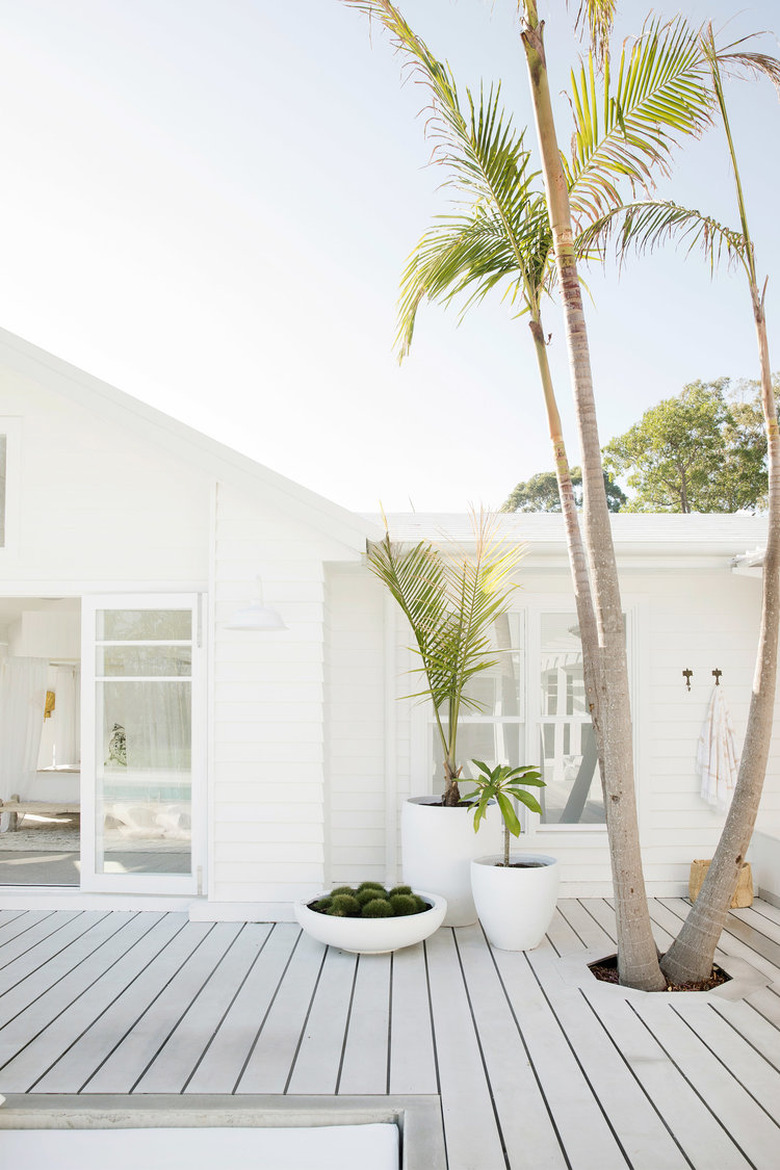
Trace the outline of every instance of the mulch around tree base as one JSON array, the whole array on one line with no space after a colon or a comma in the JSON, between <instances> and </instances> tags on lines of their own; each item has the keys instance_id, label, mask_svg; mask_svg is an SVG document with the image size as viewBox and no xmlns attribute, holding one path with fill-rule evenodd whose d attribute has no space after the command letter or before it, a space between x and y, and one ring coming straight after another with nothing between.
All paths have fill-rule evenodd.
<instances>
[{"instance_id":1,"label":"mulch around tree base","mask_svg":"<svg viewBox=\"0 0 780 1170\"><path fill-rule=\"evenodd\" d=\"M717 965L713 965L712 972L708 979L680 984L666 984L666 992L687 992L708 991L729 981L731 977ZM597 980L614 984L619 984L617 964L617 955L612 955L588 965L589 969Z\"/></svg>"}]
</instances>

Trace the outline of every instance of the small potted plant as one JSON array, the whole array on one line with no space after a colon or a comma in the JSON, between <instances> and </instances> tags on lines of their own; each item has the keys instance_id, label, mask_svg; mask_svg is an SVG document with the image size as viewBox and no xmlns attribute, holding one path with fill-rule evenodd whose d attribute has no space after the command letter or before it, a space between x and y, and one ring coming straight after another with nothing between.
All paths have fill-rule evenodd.
<instances>
[{"instance_id":1,"label":"small potted plant","mask_svg":"<svg viewBox=\"0 0 780 1170\"><path fill-rule=\"evenodd\" d=\"M383 540L369 545L367 563L372 572L383 582L409 622L425 686L411 698L430 699L443 763L444 792L439 796L414 796L403 803L401 822L403 877L408 884L441 893L449 902L445 925L468 925L476 920L468 866L478 847L471 832L468 803L461 798L458 782L462 772L457 747L461 714L483 709L469 691L473 678L497 665L502 652L496 645L492 630L497 619L509 611L518 585L511 579L524 550L504 544L496 535L496 517L483 513L474 516L474 552L450 552L425 540L408 548L392 542L388 531ZM487 831L498 848L500 820L495 814L487 819Z\"/></svg>"},{"instance_id":2,"label":"small potted plant","mask_svg":"<svg viewBox=\"0 0 780 1170\"><path fill-rule=\"evenodd\" d=\"M322 943L355 953L384 953L417 943L430 936L442 923L446 910L446 900L440 896L417 891L406 885L396 886L388 889L378 882L366 881L356 887L340 886L311 898L296 902L294 907L296 918L304 931Z\"/></svg>"},{"instance_id":3,"label":"small potted plant","mask_svg":"<svg viewBox=\"0 0 780 1170\"><path fill-rule=\"evenodd\" d=\"M521 825L511 798L540 815L542 811L539 801L525 786L545 787L540 772L532 766L498 765L491 769L484 762L473 760L479 774L473 781L477 788L468 797L477 801L474 807L474 832L478 831L490 801L497 803L503 822L503 853L474 858L471 863L472 891L479 919L491 944L501 950L529 950L539 945L554 915L559 883L558 859L542 854L510 852L510 836L520 837Z\"/></svg>"}]
</instances>

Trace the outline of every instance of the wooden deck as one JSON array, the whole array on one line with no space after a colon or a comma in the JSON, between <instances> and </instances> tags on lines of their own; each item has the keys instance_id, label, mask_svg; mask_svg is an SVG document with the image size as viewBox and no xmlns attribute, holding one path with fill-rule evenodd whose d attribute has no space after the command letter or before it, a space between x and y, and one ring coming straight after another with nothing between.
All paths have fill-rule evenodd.
<instances>
[{"instance_id":1,"label":"wooden deck","mask_svg":"<svg viewBox=\"0 0 780 1170\"><path fill-rule=\"evenodd\" d=\"M718 960L736 976L734 982L708 995L645 995L599 984L584 964L614 952L614 916L607 900L563 900L544 944L528 955L491 951L479 928L442 929L425 944L386 956L356 957L315 944L291 924L192 923L183 914L142 912L0 911L0 1094L256 1094L273 1097L440 1096L449 1170L610 1170L631 1167L641 1170L772 1170L780 1164L780 910L763 902L731 914ZM689 908L683 900L663 899L651 903L659 945L665 947Z\"/></svg>"}]
</instances>

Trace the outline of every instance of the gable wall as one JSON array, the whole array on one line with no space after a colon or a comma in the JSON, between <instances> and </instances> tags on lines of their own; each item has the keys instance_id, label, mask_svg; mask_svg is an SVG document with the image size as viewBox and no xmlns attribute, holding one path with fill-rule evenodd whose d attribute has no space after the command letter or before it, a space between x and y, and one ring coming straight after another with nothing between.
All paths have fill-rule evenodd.
<instances>
[{"instance_id":1,"label":"gable wall","mask_svg":"<svg viewBox=\"0 0 780 1170\"><path fill-rule=\"evenodd\" d=\"M0 373L0 416L20 419L20 468L9 468L8 509L16 512L18 544L0 552L2 579L23 582L168 582L172 585L207 581L208 567L211 484L208 477L179 462L174 463L151 442L146 443L99 420L96 416L22 376L5 370Z\"/></svg>"}]
</instances>

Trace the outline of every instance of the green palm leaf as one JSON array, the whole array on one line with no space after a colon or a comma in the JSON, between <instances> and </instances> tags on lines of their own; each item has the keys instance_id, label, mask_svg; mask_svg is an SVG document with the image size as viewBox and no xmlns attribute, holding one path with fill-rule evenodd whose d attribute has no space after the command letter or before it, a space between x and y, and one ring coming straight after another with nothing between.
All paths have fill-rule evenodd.
<instances>
[{"instance_id":1,"label":"green palm leaf","mask_svg":"<svg viewBox=\"0 0 780 1170\"><path fill-rule=\"evenodd\" d=\"M616 79L607 61L600 78L591 53L581 68L579 77L572 73L572 102L575 124L571 158L567 171L572 208L580 220L597 218L622 201L617 184L628 181L633 190L652 187L654 172L668 173L672 153L682 136L700 134L712 121L713 99L709 85L709 73L698 30L692 30L681 17L670 24L651 23L630 50L623 49Z\"/></svg>"},{"instance_id":2,"label":"green palm leaf","mask_svg":"<svg viewBox=\"0 0 780 1170\"><path fill-rule=\"evenodd\" d=\"M578 247L584 256L602 255L611 243L621 263L632 252L638 256L670 241L683 245L688 253L698 249L708 262L712 271L724 258L730 264L747 263L749 248L742 233L724 226L714 219L695 210L682 207L670 201L655 201L649 200L613 209L587 227L578 238Z\"/></svg>"}]
</instances>

